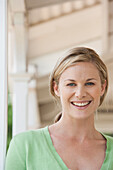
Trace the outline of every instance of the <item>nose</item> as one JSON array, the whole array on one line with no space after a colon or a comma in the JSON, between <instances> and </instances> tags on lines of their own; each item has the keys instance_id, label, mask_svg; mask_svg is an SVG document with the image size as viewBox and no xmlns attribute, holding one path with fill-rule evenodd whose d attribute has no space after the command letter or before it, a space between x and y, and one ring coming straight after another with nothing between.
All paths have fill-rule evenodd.
<instances>
[{"instance_id":1,"label":"nose","mask_svg":"<svg viewBox=\"0 0 113 170\"><path fill-rule=\"evenodd\" d=\"M86 96L86 92L85 87L79 86L78 86L75 91L75 96L79 99L81 99L85 97Z\"/></svg>"}]
</instances>

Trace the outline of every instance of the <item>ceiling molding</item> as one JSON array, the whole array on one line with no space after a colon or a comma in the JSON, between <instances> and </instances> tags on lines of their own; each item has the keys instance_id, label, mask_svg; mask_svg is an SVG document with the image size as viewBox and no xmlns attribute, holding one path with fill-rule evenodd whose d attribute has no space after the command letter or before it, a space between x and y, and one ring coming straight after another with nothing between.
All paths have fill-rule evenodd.
<instances>
[{"instance_id":1,"label":"ceiling molding","mask_svg":"<svg viewBox=\"0 0 113 170\"><path fill-rule=\"evenodd\" d=\"M39 8L52 5L59 4L66 2L74 1L76 0L69 0L71 1L67 0L25 0L26 2L26 6L28 10L34 9L35 8Z\"/></svg>"}]
</instances>

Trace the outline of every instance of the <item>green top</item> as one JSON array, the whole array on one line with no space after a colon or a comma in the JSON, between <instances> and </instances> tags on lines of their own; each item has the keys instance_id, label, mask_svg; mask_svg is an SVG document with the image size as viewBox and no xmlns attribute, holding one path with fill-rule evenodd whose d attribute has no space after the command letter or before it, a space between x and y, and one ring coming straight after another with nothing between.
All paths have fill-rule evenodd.
<instances>
[{"instance_id":1,"label":"green top","mask_svg":"<svg viewBox=\"0 0 113 170\"><path fill-rule=\"evenodd\" d=\"M15 136L12 140L7 154L6 161L6 165L5 170L68 170L67 166L65 164L61 158L56 151L52 143L52 141L49 132L48 127L46 127L41 129L24 132ZM102 134L107 140L107 144L106 155L105 159L101 168L101 170L113 170L113 138L109 136Z\"/></svg>"}]
</instances>

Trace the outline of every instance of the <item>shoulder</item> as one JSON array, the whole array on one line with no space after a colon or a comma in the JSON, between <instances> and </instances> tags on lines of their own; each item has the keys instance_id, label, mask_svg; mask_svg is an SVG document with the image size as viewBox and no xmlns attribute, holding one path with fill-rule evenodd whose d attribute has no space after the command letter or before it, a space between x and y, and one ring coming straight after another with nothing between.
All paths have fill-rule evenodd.
<instances>
[{"instance_id":1,"label":"shoulder","mask_svg":"<svg viewBox=\"0 0 113 170\"><path fill-rule=\"evenodd\" d=\"M38 156L40 159L43 149L45 153L44 146L45 142L46 143L44 139L44 135L47 131L47 127L36 130L31 130L24 132L18 134L13 137L10 143L10 145L8 149L6 160L6 170L25 170L26 164L26 160L31 164L32 166L32 162L36 159L38 152ZM29 158L30 158L30 162L29 162Z\"/></svg>"},{"instance_id":2,"label":"shoulder","mask_svg":"<svg viewBox=\"0 0 113 170\"><path fill-rule=\"evenodd\" d=\"M104 135L104 136L107 140L108 141L113 145L113 137L109 135L105 134Z\"/></svg>"},{"instance_id":3,"label":"shoulder","mask_svg":"<svg viewBox=\"0 0 113 170\"><path fill-rule=\"evenodd\" d=\"M31 130L24 132L18 134L13 137L11 141L9 146L8 153L9 155L9 153L15 155L13 154L17 155L15 154L22 154L20 155L25 156L26 152L28 152L28 150L32 150L35 149L36 144L38 146L42 146L43 144L43 134L45 130L46 132L46 128L40 128L42 129L35 130Z\"/></svg>"},{"instance_id":4,"label":"shoulder","mask_svg":"<svg viewBox=\"0 0 113 170\"><path fill-rule=\"evenodd\" d=\"M24 141L29 140L31 140L38 137L41 137L43 133L46 129L46 127L44 128L42 128L34 130L30 130L23 132L20 133L14 136L13 139L17 141L18 139L23 141L24 139Z\"/></svg>"},{"instance_id":5,"label":"shoulder","mask_svg":"<svg viewBox=\"0 0 113 170\"><path fill-rule=\"evenodd\" d=\"M40 135L42 130L43 129L38 129L34 130L30 130L16 134L13 138L14 140L18 140L18 139L22 140L25 139L23 140L31 138L33 136Z\"/></svg>"},{"instance_id":6,"label":"shoulder","mask_svg":"<svg viewBox=\"0 0 113 170\"><path fill-rule=\"evenodd\" d=\"M18 134L13 137L11 141L10 146L12 145L12 147L17 147L22 149L23 147L23 151L27 149L28 147L32 147L35 146L36 143L39 144L43 142L43 134L46 130L46 126L45 128L43 128L35 130L29 130Z\"/></svg>"},{"instance_id":7,"label":"shoulder","mask_svg":"<svg viewBox=\"0 0 113 170\"><path fill-rule=\"evenodd\" d=\"M104 134L104 136L107 140L107 146L108 150L112 152L113 154L113 137L108 135Z\"/></svg>"}]
</instances>

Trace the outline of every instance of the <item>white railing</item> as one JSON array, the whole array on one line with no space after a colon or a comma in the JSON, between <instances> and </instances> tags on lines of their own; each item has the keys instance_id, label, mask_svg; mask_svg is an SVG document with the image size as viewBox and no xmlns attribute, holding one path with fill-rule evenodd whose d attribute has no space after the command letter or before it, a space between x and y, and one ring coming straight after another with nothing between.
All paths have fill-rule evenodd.
<instances>
[{"instance_id":1,"label":"white railing","mask_svg":"<svg viewBox=\"0 0 113 170\"><path fill-rule=\"evenodd\" d=\"M5 166L6 147L7 139L7 90L8 92L7 87L7 0L0 0L0 170L4 170Z\"/></svg>"}]
</instances>

